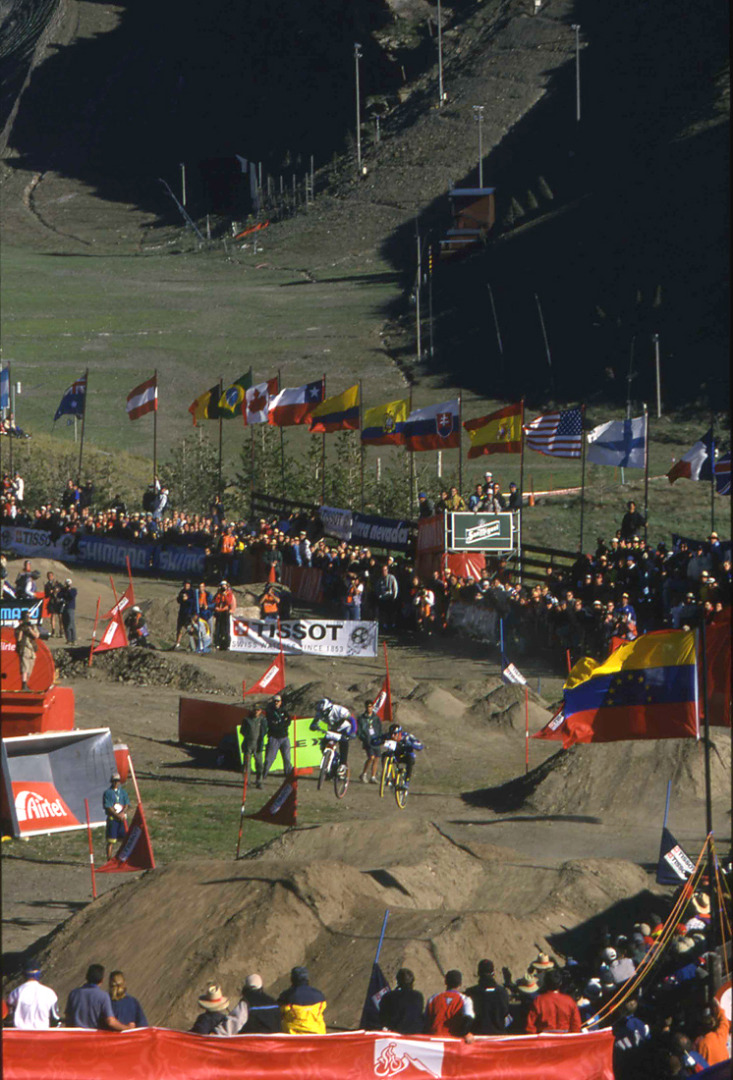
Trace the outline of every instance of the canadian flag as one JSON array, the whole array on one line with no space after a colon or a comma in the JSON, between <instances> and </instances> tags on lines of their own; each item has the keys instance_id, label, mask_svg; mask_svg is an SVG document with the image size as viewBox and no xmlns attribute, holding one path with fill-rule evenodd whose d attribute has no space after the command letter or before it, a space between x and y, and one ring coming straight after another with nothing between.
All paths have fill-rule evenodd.
<instances>
[{"instance_id":1,"label":"canadian flag","mask_svg":"<svg viewBox=\"0 0 733 1080\"><path fill-rule=\"evenodd\" d=\"M284 655L281 651L259 680L247 691L246 684L243 680L242 689L243 697L256 693L267 694L274 694L283 691L285 684Z\"/></svg>"},{"instance_id":2,"label":"canadian flag","mask_svg":"<svg viewBox=\"0 0 733 1080\"><path fill-rule=\"evenodd\" d=\"M279 385L277 376L267 381L256 385L247 390L245 394L245 406L243 410L244 423L248 425L258 423L266 423L268 419L268 407L271 399L277 395Z\"/></svg>"},{"instance_id":3,"label":"canadian flag","mask_svg":"<svg viewBox=\"0 0 733 1080\"><path fill-rule=\"evenodd\" d=\"M96 872L121 872L146 870L155 868L155 862L150 838L141 804L138 804L128 831L115 855Z\"/></svg>"},{"instance_id":4,"label":"canadian flag","mask_svg":"<svg viewBox=\"0 0 733 1080\"><path fill-rule=\"evenodd\" d=\"M263 821L268 823L289 826L297 825L297 781L296 774L293 770L285 779L280 787L258 812L244 816L250 819Z\"/></svg>"},{"instance_id":5,"label":"canadian flag","mask_svg":"<svg viewBox=\"0 0 733 1080\"><path fill-rule=\"evenodd\" d=\"M118 615L120 615L131 606L134 605L134 594L131 582L128 587L109 611L102 616L102 619L113 619Z\"/></svg>"},{"instance_id":6,"label":"canadian flag","mask_svg":"<svg viewBox=\"0 0 733 1080\"><path fill-rule=\"evenodd\" d=\"M123 622L119 616L114 615L105 630L100 642L92 651L96 653L127 646L128 642Z\"/></svg>"}]
</instances>

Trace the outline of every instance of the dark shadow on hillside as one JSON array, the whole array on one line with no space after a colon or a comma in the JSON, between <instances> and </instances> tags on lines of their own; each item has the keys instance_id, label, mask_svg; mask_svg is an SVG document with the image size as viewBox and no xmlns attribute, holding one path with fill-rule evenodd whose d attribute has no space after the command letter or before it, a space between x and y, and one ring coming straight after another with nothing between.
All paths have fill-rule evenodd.
<instances>
[{"instance_id":1,"label":"dark shadow on hillside","mask_svg":"<svg viewBox=\"0 0 733 1080\"><path fill-rule=\"evenodd\" d=\"M631 935L635 922L650 922L651 912L666 914L670 906L667 899L644 889L635 895L619 901L610 907L571 929L567 929L560 933L547 935L547 940L558 954L592 962L598 949L605 947L608 943L607 936L613 941L620 934Z\"/></svg>"},{"instance_id":2,"label":"dark shadow on hillside","mask_svg":"<svg viewBox=\"0 0 733 1080\"><path fill-rule=\"evenodd\" d=\"M562 749L525 775L517 777L497 787L462 793L461 798L467 805L486 808L498 813L511 813L524 807L542 781L558 766L561 757L568 752Z\"/></svg>"},{"instance_id":3,"label":"dark shadow on hillside","mask_svg":"<svg viewBox=\"0 0 733 1080\"><path fill-rule=\"evenodd\" d=\"M497 230L483 251L460 261L438 263L433 278L435 355L426 358L426 367L448 383L509 400L524 394L530 406L546 405L549 399L625 402L631 361L633 402L654 401L654 333L660 333L664 405L728 399L728 122L715 81L727 64L728 10L707 0L691 24L689 6L679 0L663 6L622 4L601 7L579 0L574 10L587 44L581 55L582 122L575 123L573 61L553 73L546 94L484 159L484 183L497 188ZM414 276L414 223L397 230L383 245L383 255L404 269L406 290L412 288ZM447 197L441 196L421 214L420 230L437 244L451 226ZM500 350L487 285L492 287L502 343ZM476 170L455 180L456 186L476 186ZM541 304L549 349L545 345L536 296ZM388 312L404 316L405 304ZM655 41L653 64L646 49Z\"/></svg>"}]
</instances>

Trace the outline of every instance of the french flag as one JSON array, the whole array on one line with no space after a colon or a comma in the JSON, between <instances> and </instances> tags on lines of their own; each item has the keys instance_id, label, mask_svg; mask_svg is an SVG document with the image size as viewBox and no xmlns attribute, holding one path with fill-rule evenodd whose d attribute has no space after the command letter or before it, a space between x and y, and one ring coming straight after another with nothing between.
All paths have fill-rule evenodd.
<instances>
[{"instance_id":1,"label":"french flag","mask_svg":"<svg viewBox=\"0 0 733 1080\"><path fill-rule=\"evenodd\" d=\"M460 447L460 407L458 399L453 400L412 411L402 427L406 449L416 451L439 450Z\"/></svg>"},{"instance_id":2,"label":"french flag","mask_svg":"<svg viewBox=\"0 0 733 1080\"><path fill-rule=\"evenodd\" d=\"M321 379L295 388L284 388L270 400L268 412L268 424L281 427L309 423L312 410L324 400L323 383Z\"/></svg>"}]
</instances>

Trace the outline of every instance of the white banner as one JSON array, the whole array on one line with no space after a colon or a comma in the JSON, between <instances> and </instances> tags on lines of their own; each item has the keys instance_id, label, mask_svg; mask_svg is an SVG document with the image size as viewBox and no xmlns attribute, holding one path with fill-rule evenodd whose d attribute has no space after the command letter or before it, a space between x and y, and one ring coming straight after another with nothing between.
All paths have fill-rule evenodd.
<instances>
[{"instance_id":1,"label":"white banner","mask_svg":"<svg viewBox=\"0 0 733 1080\"><path fill-rule=\"evenodd\" d=\"M311 654L328 656L361 657L376 657L378 642L378 622L335 620L319 620L291 620L279 622L283 652L287 654ZM280 648L280 637L277 623L257 620L247 620L234 616L232 620L232 628L230 650L235 651L270 654L277 653Z\"/></svg>"},{"instance_id":2,"label":"white banner","mask_svg":"<svg viewBox=\"0 0 733 1080\"><path fill-rule=\"evenodd\" d=\"M318 511L326 534L343 541L349 541L352 535L353 517L351 510L325 506L321 506Z\"/></svg>"},{"instance_id":3,"label":"white banner","mask_svg":"<svg viewBox=\"0 0 733 1080\"><path fill-rule=\"evenodd\" d=\"M28 557L32 556L50 558L62 561L71 561L71 550L77 542L77 538L74 534L68 533L63 534L53 541L50 532L44 530L32 529L21 526L3 526L0 532L2 546L3 550L10 550L21 556Z\"/></svg>"}]
</instances>

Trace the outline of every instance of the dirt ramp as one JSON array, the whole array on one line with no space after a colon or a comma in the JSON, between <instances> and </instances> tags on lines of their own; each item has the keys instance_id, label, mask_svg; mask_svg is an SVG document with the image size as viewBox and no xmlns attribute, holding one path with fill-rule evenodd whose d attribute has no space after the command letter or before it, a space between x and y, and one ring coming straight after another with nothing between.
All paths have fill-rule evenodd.
<instances>
[{"instance_id":1,"label":"dirt ramp","mask_svg":"<svg viewBox=\"0 0 733 1080\"><path fill-rule=\"evenodd\" d=\"M466 720L482 726L489 725L493 731L525 731L526 719L525 690L523 686L494 681L487 693L478 697L466 711ZM531 732L537 731L548 722L549 714L546 705L531 691L529 697L529 728Z\"/></svg>"}]
</instances>

